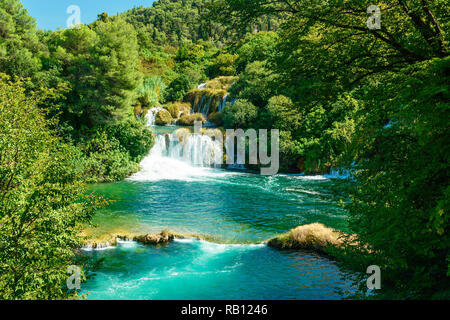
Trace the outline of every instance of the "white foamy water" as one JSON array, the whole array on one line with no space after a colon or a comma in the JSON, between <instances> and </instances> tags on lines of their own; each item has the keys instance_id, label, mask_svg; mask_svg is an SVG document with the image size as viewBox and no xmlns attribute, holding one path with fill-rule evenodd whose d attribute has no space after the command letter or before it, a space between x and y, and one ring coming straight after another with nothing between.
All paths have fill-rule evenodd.
<instances>
[{"instance_id":1,"label":"white foamy water","mask_svg":"<svg viewBox=\"0 0 450 320\"><path fill-rule=\"evenodd\" d=\"M155 125L156 117L159 111L163 110L163 108L161 107L156 107L151 109L150 109L146 117L147 119L147 125L149 126L153 126Z\"/></svg>"},{"instance_id":2,"label":"white foamy water","mask_svg":"<svg viewBox=\"0 0 450 320\"><path fill-rule=\"evenodd\" d=\"M338 169L332 168L329 174L323 175L327 178L334 179L348 179L353 177L354 171L355 170L350 169L336 168Z\"/></svg>"},{"instance_id":3,"label":"white foamy water","mask_svg":"<svg viewBox=\"0 0 450 320\"><path fill-rule=\"evenodd\" d=\"M112 246L108 243L104 244L99 244L94 248L92 244L90 244L86 245L81 248L82 251L101 251L114 249L117 247L113 246Z\"/></svg>"},{"instance_id":4,"label":"white foamy water","mask_svg":"<svg viewBox=\"0 0 450 320\"><path fill-rule=\"evenodd\" d=\"M230 172L214 169L213 167L219 168L223 159L223 149L222 144L218 141L214 141L210 136L190 134L185 130L181 129L171 134L161 135L157 135L155 145L151 151L150 155L141 162L141 171L128 178L131 181L149 181L172 180L192 181L197 180L203 180L208 177L216 178L223 176L235 174Z\"/></svg>"},{"instance_id":5,"label":"white foamy water","mask_svg":"<svg viewBox=\"0 0 450 320\"><path fill-rule=\"evenodd\" d=\"M190 244L197 245L200 250L206 253L211 254L217 254L229 250L237 249L241 250L245 250L261 248L268 246L266 243L248 244L225 244L210 242L205 240L193 238L185 238L181 239L177 237L174 242L186 244Z\"/></svg>"}]
</instances>

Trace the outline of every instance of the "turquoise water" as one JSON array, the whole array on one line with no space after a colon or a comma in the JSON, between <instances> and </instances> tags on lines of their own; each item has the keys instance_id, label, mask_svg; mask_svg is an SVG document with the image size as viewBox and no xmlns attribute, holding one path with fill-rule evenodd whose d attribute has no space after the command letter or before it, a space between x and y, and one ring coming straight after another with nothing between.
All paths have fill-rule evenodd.
<instances>
[{"instance_id":1,"label":"turquoise water","mask_svg":"<svg viewBox=\"0 0 450 320\"><path fill-rule=\"evenodd\" d=\"M234 172L216 169L195 168L185 163L152 151L151 155L142 163L143 171L124 182L92 186L94 191L116 202L97 214L94 220L98 227L89 231L96 236L108 234L140 234L157 233L165 229L180 233L206 236L208 241L190 239L178 240L166 246L156 247L139 245L133 242L120 242L118 247L95 251L87 251L83 254L100 262L87 282L83 284L83 292L90 292L89 299L339 299L336 289L351 290L348 282L342 280L343 274L331 260L310 252L280 251L269 248L262 241L301 225L318 222L343 231L347 230L346 213L337 203L344 196L335 192L337 182L321 176L311 177L281 175L268 177L242 172Z\"/></svg>"},{"instance_id":2,"label":"turquoise water","mask_svg":"<svg viewBox=\"0 0 450 320\"><path fill-rule=\"evenodd\" d=\"M281 252L263 245L231 245L217 244L196 240L183 240L161 247L147 247L135 244L120 244L120 248L87 253L93 256L105 259L93 279L83 285L84 292L89 292L89 299L176 299L180 300L193 299L229 299L233 300L246 299L340 299L335 289L340 288L348 292L349 284L340 279L342 275L338 268L330 261L313 253L301 252Z\"/></svg>"}]
</instances>

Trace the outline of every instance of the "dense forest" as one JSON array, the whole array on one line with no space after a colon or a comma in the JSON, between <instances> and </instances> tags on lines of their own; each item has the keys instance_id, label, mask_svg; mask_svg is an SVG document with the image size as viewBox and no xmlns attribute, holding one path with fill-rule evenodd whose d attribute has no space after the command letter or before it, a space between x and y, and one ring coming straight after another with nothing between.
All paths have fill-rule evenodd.
<instances>
[{"instance_id":1,"label":"dense forest","mask_svg":"<svg viewBox=\"0 0 450 320\"><path fill-rule=\"evenodd\" d=\"M322 3L322 1L158 0L149 8L139 7L115 16L99 13L97 21L73 28L54 31L41 31L18 0L5 0L0 5L0 299L35 299L78 298L77 293L64 291L65 272L82 240L79 230L106 201L86 194L86 183L119 181L139 170L139 162L151 151L155 138L146 124L145 116L153 107L164 106L156 116L157 123L191 126L195 120L208 121L222 128L263 128L280 130L280 158L283 172L323 173L335 167L348 168L353 173L349 190L351 201L345 204L353 233L337 260L343 267L364 272L358 280L362 298L365 291L365 266L374 261L384 270L384 287L370 298L448 298L450 284L449 187L449 58L447 0L422 1L418 0L381 1L382 24L380 29L367 28L369 1L351 0ZM205 116L200 110L199 101L205 94L214 102ZM231 96L222 110L217 107L227 93ZM206 83L205 90L196 89L202 83Z\"/></svg>"}]
</instances>

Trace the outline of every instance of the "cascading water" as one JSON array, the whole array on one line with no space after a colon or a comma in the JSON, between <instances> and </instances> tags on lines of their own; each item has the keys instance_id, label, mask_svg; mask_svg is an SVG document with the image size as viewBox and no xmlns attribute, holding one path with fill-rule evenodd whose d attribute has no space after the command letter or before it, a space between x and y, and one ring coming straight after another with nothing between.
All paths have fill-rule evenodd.
<instances>
[{"instance_id":1,"label":"cascading water","mask_svg":"<svg viewBox=\"0 0 450 320\"><path fill-rule=\"evenodd\" d=\"M123 182L92 186L117 202L96 214L94 223L101 227L91 231L95 235L140 235L157 233L164 229L185 235L198 234L219 243L190 238L176 239L167 246L145 246L136 242L118 240L115 248L107 244L84 247L83 254L94 261L101 261L99 267L83 286L83 293L89 293L89 299L208 299L212 297L216 299L339 299L340 295L333 291L338 288L344 292L352 292L351 284L342 278L343 274L332 261L312 253L300 251L280 251L272 249L262 242L297 226L314 222L320 222L336 229L346 231L345 213L337 204L340 199L328 187L333 183L324 177L310 177L281 175L270 177L219 170L211 167L221 154L222 148L221 143L207 135L215 132L207 130L204 135L195 135L185 128L164 127L152 126L157 135L155 146L141 164L142 170ZM148 114L149 125L153 124L158 108Z\"/></svg>"},{"instance_id":2,"label":"cascading water","mask_svg":"<svg viewBox=\"0 0 450 320\"><path fill-rule=\"evenodd\" d=\"M219 141L214 139L207 135L193 134L187 129L179 129L169 134L157 134L155 144L149 155L141 163L141 171L133 175L127 180L138 181L179 180L193 180L201 177L223 175L227 173L211 169L214 167L220 169L223 159L223 145ZM151 126L154 121L152 121L153 113L150 112L148 116L148 124Z\"/></svg>"},{"instance_id":3,"label":"cascading water","mask_svg":"<svg viewBox=\"0 0 450 320\"><path fill-rule=\"evenodd\" d=\"M213 141L211 137L197 134L190 134L182 130L180 135L178 131L171 135L165 137L166 142L169 142L166 151L168 157L182 161L193 166L208 167L220 167L223 160L223 146L217 141Z\"/></svg>"},{"instance_id":4,"label":"cascading water","mask_svg":"<svg viewBox=\"0 0 450 320\"><path fill-rule=\"evenodd\" d=\"M155 125L156 117L159 111L163 110L163 109L160 105L159 107L155 107L149 110L149 111L146 117L147 117L147 125L150 127Z\"/></svg>"},{"instance_id":5,"label":"cascading water","mask_svg":"<svg viewBox=\"0 0 450 320\"><path fill-rule=\"evenodd\" d=\"M222 112L226 105L228 97L229 97L229 93L226 93L219 105L218 108L218 112Z\"/></svg>"}]
</instances>

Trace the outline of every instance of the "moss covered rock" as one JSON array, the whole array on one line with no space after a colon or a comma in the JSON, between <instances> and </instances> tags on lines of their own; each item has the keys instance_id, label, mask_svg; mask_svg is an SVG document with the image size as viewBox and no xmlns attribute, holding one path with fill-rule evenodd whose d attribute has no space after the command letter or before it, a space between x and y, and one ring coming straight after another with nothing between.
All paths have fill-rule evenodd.
<instances>
[{"instance_id":1,"label":"moss covered rock","mask_svg":"<svg viewBox=\"0 0 450 320\"><path fill-rule=\"evenodd\" d=\"M233 76L221 76L206 82L205 88L209 89L222 90L228 91L231 86L238 78L239 77Z\"/></svg>"},{"instance_id":2,"label":"moss covered rock","mask_svg":"<svg viewBox=\"0 0 450 320\"><path fill-rule=\"evenodd\" d=\"M200 113L195 113L197 114L187 115L183 115L177 122L178 125L183 126L193 126L196 120L197 121L201 121L203 124L206 123L206 120L204 116Z\"/></svg>"},{"instance_id":3,"label":"moss covered rock","mask_svg":"<svg viewBox=\"0 0 450 320\"><path fill-rule=\"evenodd\" d=\"M178 119L182 115L186 115L190 114L191 108L191 104L188 102L170 102L165 105L165 107L169 112L171 115L173 119Z\"/></svg>"},{"instance_id":4,"label":"moss covered rock","mask_svg":"<svg viewBox=\"0 0 450 320\"><path fill-rule=\"evenodd\" d=\"M164 109L160 111L159 111L155 119L155 124L158 125L162 126L172 124L174 120L169 111L168 111Z\"/></svg>"},{"instance_id":5,"label":"moss covered rock","mask_svg":"<svg viewBox=\"0 0 450 320\"><path fill-rule=\"evenodd\" d=\"M136 241L142 243L146 245L164 245L174 240L175 236L167 231L163 231L159 234L153 234L138 236L133 239Z\"/></svg>"},{"instance_id":6,"label":"moss covered rock","mask_svg":"<svg viewBox=\"0 0 450 320\"><path fill-rule=\"evenodd\" d=\"M192 104L192 109L196 112L210 113L218 111L218 107L221 102L226 94L226 90L218 89L220 90L212 89L194 89L188 92L184 100Z\"/></svg>"}]
</instances>

